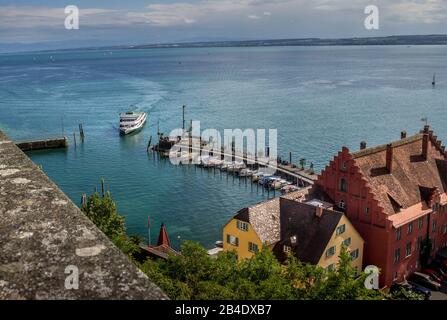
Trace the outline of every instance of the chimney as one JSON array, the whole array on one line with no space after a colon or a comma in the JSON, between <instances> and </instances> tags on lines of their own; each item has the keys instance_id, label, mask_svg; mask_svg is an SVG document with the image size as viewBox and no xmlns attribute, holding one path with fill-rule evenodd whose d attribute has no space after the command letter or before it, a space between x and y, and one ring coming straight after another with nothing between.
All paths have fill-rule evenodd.
<instances>
[{"instance_id":1,"label":"chimney","mask_svg":"<svg viewBox=\"0 0 447 320\"><path fill-rule=\"evenodd\" d=\"M407 136L407 135L406 131L401 131L401 139L405 139Z\"/></svg>"},{"instance_id":2,"label":"chimney","mask_svg":"<svg viewBox=\"0 0 447 320\"><path fill-rule=\"evenodd\" d=\"M316 209L316 216L320 218L323 214L323 207L319 206L317 206Z\"/></svg>"},{"instance_id":3,"label":"chimney","mask_svg":"<svg viewBox=\"0 0 447 320\"><path fill-rule=\"evenodd\" d=\"M422 144L422 158L426 161L428 157L428 153L429 135L429 127L427 124L425 127L424 125Z\"/></svg>"},{"instance_id":4,"label":"chimney","mask_svg":"<svg viewBox=\"0 0 447 320\"><path fill-rule=\"evenodd\" d=\"M362 150L366 149L366 145L367 145L366 141L362 141L360 144L360 150Z\"/></svg>"},{"instance_id":5,"label":"chimney","mask_svg":"<svg viewBox=\"0 0 447 320\"><path fill-rule=\"evenodd\" d=\"M388 144L386 147L386 166L387 170L390 174L392 173L393 159L393 149L392 144Z\"/></svg>"}]
</instances>

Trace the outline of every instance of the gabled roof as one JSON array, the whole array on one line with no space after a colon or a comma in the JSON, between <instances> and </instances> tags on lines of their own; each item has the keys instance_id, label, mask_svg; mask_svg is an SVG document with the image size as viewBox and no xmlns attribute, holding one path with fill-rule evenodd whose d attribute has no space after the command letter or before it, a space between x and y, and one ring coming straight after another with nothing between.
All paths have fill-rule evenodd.
<instances>
[{"instance_id":1,"label":"gabled roof","mask_svg":"<svg viewBox=\"0 0 447 320\"><path fill-rule=\"evenodd\" d=\"M280 227L279 223L280 207L280 198L275 198L256 204L250 207L241 209L233 218L242 221L249 223L260 239L262 243L269 245L273 244L279 241L280 237ZM282 196L282 198L295 199L304 198L308 191L308 189L301 189L301 190Z\"/></svg>"},{"instance_id":2,"label":"gabled roof","mask_svg":"<svg viewBox=\"0 0 447 320\"><path fill-rule=\"evenodd\" d=\"M161 246L163 245L169 247L170 247L170 243L166 228L162 222L160 229L159 234L159 235L157 243L157 246Z\"/></svg>"},{"instance_id":3,"label":"gabled roof","mask_svg":"<svg viewBox=\"0 0 447 320\"><path fill-rule=\"evenodd\" d=\"M422 148L423 134L420 133L410 137L391 143L393 155L392 159L393 163L391 175L386 168L386 145L361 150L352 154L355 166L359 169L379 204L384 210L386 214L391 215L399 212L416 204L427 200L426 191L431 190L437 187L441 193L446 192L447 182L447 163L444 148L431 131L429 133L427 161L422 157Z\"/></svg>"},{"instance_id":4,"label":"gabled roof","mask_svg":"<svg viewBox=\"0 0 447 320\"><path fill-rule=\"evenodd\" d=\"M275 249L278 257L282 260L286 258L285 254L283 253L282 246L287 245L291 247L293 252L298 259L303 262L314 264L318 263L323 253L343 215L343 213L327 209L321 208L322 212L321 216L316 215L317 207L309 204L287 199L280 199L281 241ZM296 244L292 243L291 237L296 236Z\"/></svg>"}]
</instances>

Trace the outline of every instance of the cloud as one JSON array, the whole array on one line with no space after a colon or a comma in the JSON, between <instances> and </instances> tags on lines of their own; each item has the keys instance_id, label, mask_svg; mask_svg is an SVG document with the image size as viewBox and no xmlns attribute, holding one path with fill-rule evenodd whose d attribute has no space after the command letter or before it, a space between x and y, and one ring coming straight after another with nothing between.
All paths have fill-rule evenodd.
<instances>
[{"instance_id":1,"label":"cloud","mask_svg":"<svg viewBox=\"0 0 447 320\"><path fill-rule=\"evenodd\" d=\"M257 20L262 18L261 17L257 15L251 14L247 16L249 19Z\"/></svg>"},{"instance_id":2,"label":"cloud","mask_svg":"<svg viewBox=\"0 0 447 320\"><path fill-rule=\"evenodd\" d=\"M418 23L431 24L443 22L447 19L447 6L444 0L436 0L414 1L416 0L408 1L402 1L402 0L397 3L391 4L389 7L390 13L390 17L394 17L405 23Z\"/></svg>"},{"instance_id":3,"label":"cloud","mask_svg":"<svg viewBox=\"0 0 447 320\"><path fill-rule=\"evenodd\" d=\"M0 27L13 29L22 28L45 27L50 27L63 26L66 17L65 8L53 8L29 6L4 6L0 8ZM119 24L120 20L115 18L119 15L117 10L97 8L82 8L79 12L81 21L86 24L102 25L113 24Z\"/></svg>"}]
</instances>

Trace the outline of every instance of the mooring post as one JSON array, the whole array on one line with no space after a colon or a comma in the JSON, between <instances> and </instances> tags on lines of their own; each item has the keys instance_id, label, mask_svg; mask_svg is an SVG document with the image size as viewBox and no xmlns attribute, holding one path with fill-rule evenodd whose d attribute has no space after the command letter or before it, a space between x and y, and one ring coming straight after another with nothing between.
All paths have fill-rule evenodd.
<instances>
[{"instance_id":1,"label":"mooring post","mask_svg":"<svg viewBox=\"0 0 447 320\"><path fill-rule=\"evenodd\" d=\"M83 126L81 122L79 125L79 130L81 141L84 142L84 135Z\"/></svg>"},{"instance_id":2,"label":"mooring post","mask_svg":"<svg viewBox=\"0 0 447 320\"><path fill-rule=\"evenodd\" d=\"M81 206L84 207L86 206L86 195L84 192L81 197Z\"/></svg>"},{"instance_id":3,"label":"mooring post","mask_svg":"<svg viewBox=\"0 0 447 320\"><path fill-rule=\"evenodd\" d=\"M152 136L151 134L149 141L148 140L147 150L147 154L149 152L151 144Z\"/></svg>"},{"instance_id":4,"label":"mooring post","mask_svg":"<svg viewBox=\"0 0 447 320\"><path fill-rule=\"evenodd\" d=\"M292 162L292 152L289 152L289 163L291 166Z\"/></svg>"},{"instance_id":5,"label":"mooring post","mask_svg":"<svg viewBox=\"0 0 447 320\"><path fill-rule=\"evenodd\" d=\"M101 188L102 196L103 198L105 194L104 183L104 179L102 176L101 181Z\"/></svg>"},{"instance_id":6,"label":"mooring post","mask_svg":"<svg viewBox=\"0 0 447 320\"><path fill-rule=\"evenodd\" d=\"M186 106L184 104L182 107L182 124L183 134L185 130L185 110Z\"/></svg>"},{"instance_id":7,"label":"mooring post","mask_svg":"<svg viewBox=\"0 0 447 320\"><path fill-rule=\"evenodd\" d=\"M76 140L76 135L74 131L73 133L74 143L75 149L77 145Z\"/></svg>"}]
</instances>

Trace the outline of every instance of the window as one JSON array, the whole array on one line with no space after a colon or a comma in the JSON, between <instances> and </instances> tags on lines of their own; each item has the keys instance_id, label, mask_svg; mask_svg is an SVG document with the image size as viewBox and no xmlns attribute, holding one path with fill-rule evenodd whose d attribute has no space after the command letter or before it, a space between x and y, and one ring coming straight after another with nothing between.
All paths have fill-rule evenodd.
<instances>
[{"instance_id":1,"label":"window","mask_svg":"<svg viewBox=\"0 0 447 320\"><path fill-rule=\"evenodd\" d=\"M436 233L437 229L437 222L436 220L432 220L432 233Z\"/></svg>"},{"instance_id":2,"label":"window","mask_svg":"<svg viewBox=\"0 0 447 320\"><path fill-rule=\"evenodd\" d=\"M339 187L339 191L344 192L346 192L347 191L346 182L345 178L340 178Z\"/></svg>"},{"instance_id":3,"label":"window","mask_svg":"<svg viewBox=\"0 0 447 320\"><path fill-rule=\"evenodd\" d=\"M446 223L443 228L443 233L446 234L447 234L447 223Z\"/></svg>"},{"instance_id":4,"label":"window","mask_svg":"<svg viewBox=\"0 0 447 320\"><path fill-rule=\"evenodd\" d=\"M336 235L339 235L345 232L346 228L346 225L344 224L339 226L338 226L336 230Z\"/></svg>"},{"instance_id":5,"label":"window","mask_svg":"<svg viewBox=\"0 0 447 320\"><path fill-rule=\"evenodd\" d=\"M365 215L368 215L369 213L369 207L365 207Z\"/></svg>"},{"instance_id":6,"label":"window","mask_svg":"<svg viewBox=\"0 0 447 320\"><path fill-rule=\"evenodd\" d=\"M290 237L290 241L292 245L295 245L297 242L297 237L298 236L294 235Z\"/></svg>"},{"instance_id":7,"label":"window","mask_svg":"<svg viewBox=\"0 0 447 320\"><path fill-rule=\"evenodd\" d=\"M399 262L400 258L400 248L399 248L395 250L394 259L394 263L395 263Z\"/></svg>"},{"instance_id":8,"label":"window","mask_svg":"<svg viewBox=\"0 0 447 320\"><path fill-rule=\"evenodd\" d=\"M335 270L335 264L330 264L326 269L327 272L330 272Z\"/></svg>"},{"instance_id":9,"label":"window","mask_svg":"<svg viewBox=\"0 0 447 320\"><path fill-rule=\"evenodd\" d=\"M355 250L350 253L352 260L354 260L358 258L359 256L359 249L357 249Z\"/></svg>"},{"instance_id":10,"label":"window","mask_svg":"<svg viewBox=\"0 0 447 320\"><path fill-rule=\"evenodd\" d=\"M408 225L408 229L407 232L408 230L408 234L412 234L413 230L413 222L410 222Z\"/></svg>"},{"instance_id":11,"label":"window","mask_svg":"<svg viewBox=\"0 0 447 320\"><path fill-rule=\"evenodd\" d=\"M433 212L437 212L439 209L439 203L434 203L432 207L433 211Z\"/></svg>"},{"instance_id":12,"label":"window","mask_svg":"<svg viewBox=\"0 0 447 320\"><path fill-rule=\"evenodd\" d=\"M326 253L326 257L330 257L334 255L336 252L336 246L334 246L330 247L329 249L327 249Z\"/></svg>"},{"instance_id":13,"label":"window","mask_svg":"<svg viewBox=\"0 0 447 320\"><path fill-rule=\"evenodd\" d=\"M412 243L410 242L409 241L406 245L406 257L410 256L412 252Z\"/></svg>"},{"instance_id":14,"label":"window","mask_svg":"<svg viewBox=\"0 0 447 320\"><path fill-rule=\"evenodd\" d=\"M345 209L345 204L344 200L340 200L339 204L339 208L341 209Z\"/></svg>"},{"instance_id":15,"label":"window","mask_svg":"<svg viewBox=\"0 0 447 320\"><path fill-rule=\"evenodd\" d=\"M347 247L351 244L351 237L348 238L343 241L343 245Z\"/></svg>"},{"instance_id":16,"label":"window","mask_svg":"<svg viewBox=\"0 0 447 320\"><path fill-rule=\"evenodd\" d=\"M291 251L291 247L290 246L284 245L283 248L283 252L286 253L290 253Z\"/></svg>"},{"instance_id":17,"label":"window","mask_svg":"<svg viewBox=\"0 0 447 320\"><path fill-rule=\"evenodd\" d=\"M420 217L418 220L418 228L421 229L423 228L423 217Z\"/></svg>"},{"instance_id":18,"label":"window","mask_svg":"<svg viewBox=\"0 0 447 320\"><path fill-rule=\"evenodd\" d=\"M259 250L258 245L251 242L249 242L248 245L248 249L250 252L257 253Z\"/></svg>"},{"instance_id":19,"label":"window","mask_svg":"<svg viewBox=\"0 0 447 320\"><path fill-rule=\"evenodd\" d=\"M417 249L420 251L422 247L422 243L423 239L422 236L419 236L417 242Z\"/></svg>"},{"instance_id":20,"label":"window","mask_svg":"<svg viewBox=\"0 0 447 320\"><path fill-rule=\"evenodd\" d=\"M248 223L237 220L237 228L243 231L248 231Z\"/></svg>"},{"instance_id":21,"label":"window","mask_svg":"<svg viewBox=\"0 0 447 320\"><path fill-rule=\"evenodd\" d=\"M227 234L227 243L232 245L234 246L238 246L238 243L239 245L238 237L233 236L229 234Z\"/></svg>"},{"instance_id":22,"label":"window","mask_svg":"<svg viewBox=\"0 0 447 320\"><path fill-rule=\"evenodd\" d=\"M398 242L401 238L401 227L400 227L396 229L396 239Z\"/></svg>"},{"instance_id":23,"label":"window","mask_svg":"<svg viewBox=\"0 0 447 320\"><path fill-rule=\"evenodd\" d=\"M347 169L347 164L344 160L342 163L342 169L345 170Z\"/></svg>"}]
</instances>

